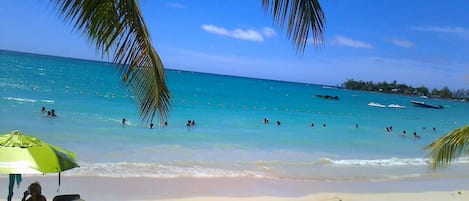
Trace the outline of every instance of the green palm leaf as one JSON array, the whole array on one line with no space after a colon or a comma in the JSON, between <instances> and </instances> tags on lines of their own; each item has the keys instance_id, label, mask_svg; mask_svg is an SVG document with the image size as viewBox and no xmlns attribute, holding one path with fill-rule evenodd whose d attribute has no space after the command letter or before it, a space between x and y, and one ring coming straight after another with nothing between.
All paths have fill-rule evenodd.
<instances>
[{"instance_id":1,"label":"green palm leaf","mask_svg":"<svg viewBox=\"0 0 469 201\"><path fill-rule=\"evenodd\" d=\"M290 40L292 40L294 46L298 53L303 54L310 32L312 33L312 41L317 45L323 41L323 33L325 21L325 17L318 0L262 0L262 4L266 12L272 15L275 24L279 25L282 29L287 25L287 35Z\"/></svg>"},{"instance_id":2,"label":"green palm leaf","mask_svg":"<svg viewBox=\"0 0 469 201\"><path fill-rule=\"evenodd\" d=\"M433 170L449 166L452 161L456 158L463 156L469 156L469 124L467 126L454 130L447 134L439 138L431 144L424 148L430 151L429 155L431 159L431 166Z\"/></svg>"},{"instance_id":3,"label":"green palm leaf","mask_svg":"<svg viewBox=\"0 0 469 201\"><path fill-rule=\"evenodd\" d=\"M117 64L117 68L123 81L134 93L139 107L140 115L144 121L152 121L157 111L161 123L167 118L170 106L170 93L165 81L165 74L164 67L160 59L151 42L150 37L141 13L140 9L136 0L51 0L51 2L56 4L60 14L78 30L83 32L90 41L95 44L98 50L104 55L114 54L113 61Z\"/></svg>"}]
</instances>

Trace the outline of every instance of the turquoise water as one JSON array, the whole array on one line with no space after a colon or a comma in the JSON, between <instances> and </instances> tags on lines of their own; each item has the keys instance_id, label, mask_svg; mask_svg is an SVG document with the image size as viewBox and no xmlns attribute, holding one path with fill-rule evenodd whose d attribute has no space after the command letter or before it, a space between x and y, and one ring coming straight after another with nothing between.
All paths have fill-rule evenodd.
<instances>
[{"instance_id":1,"label":"turquoise water","mask_svg":"<svg viewBox=\"0 0 469 201\"><path fill-rule=\"evenodd\" d=\"M322 180L359 179L371 180L434 176L469 176L462 170L468 166L469 160L462 160L453 168L460 171L444 171L438 174L429 174L427 167L426 153L422 148L438 137L456 128L469 124L469 103L463 102L354 91L315 85L215 75L173 70L167 70L167 79L172 95L172 108L167 126L151 129L141 123L132 94L121 84L113 66L105 63L4 51L0 51L0 132L5 133L15 129L36 136L50 143L65 147L75 152L82 168L65 172L71 175L86 175L132 177L136 176L155 177L262 177ZM412 107L410 100L419 100L446 107L442 110ZM368 102L404 105L406 109L369 107ZM39 111L43 105L47 110L55 109L58 116L52 119ZM316 98L316 94L339 96L340 101ZM196 120L196 126L186 128L185 123L189 120ZM414 139L410 134L415 131L422 139ZM127 119L127 126L121 126L122 117ZM393 132L386 132L385 127L393 126ZM263 124L263 118L269 118L270 124ZM407 131L406 137L400 135L403 130ZM277 126L275 121L280 121L281 125Z\"/></svg>"}]
</instances>

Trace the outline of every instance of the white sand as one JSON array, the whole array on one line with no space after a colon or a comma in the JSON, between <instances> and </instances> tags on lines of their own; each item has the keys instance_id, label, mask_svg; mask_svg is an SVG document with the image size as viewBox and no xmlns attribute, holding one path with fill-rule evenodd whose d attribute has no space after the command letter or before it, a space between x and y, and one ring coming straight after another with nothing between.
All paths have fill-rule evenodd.
<instances>
[{"instance_id":1,"label":"white sand","mask_svg":"<svg viewBox=\"0 0 469 201\"><path fill-rule=\"evenodd\" d=\"M205 179L185 178L169 179L147 178L119 178L62 176L62 184L58 193L58 176L25 176L19 189L15 189L14 200L20 200L23 192L29 184L37 180L43 185L43 194L51 201L55 195L79 193L83 199L88 201L99 200L106 200L147 201L154 200L173 201L177 200L188 201L200 201L204 200L213 201L230 201L239 200L252 201L256 200L265 201L278 201L282 200L291 201L368 201L407 200L411 201L426 200L469 200L469 179L428 179L378 182L340 181L335 182L315 181L297 181L249 178L223 179ZM6 200L7 195L8 177L4 174L0 179L0 195L0 200Z\"/></svg>"},{"instance_id":2,"label":"white sand","mask_svg":"<svg viewBox=\"0 0 469 201\"><path fill-rule=\"evenodd\" d=\"M469 191L460 191L461 195L459 192L447 192L432 192L410 193L382 193L376 194L338 193L321 193L300 197L253 197L243 198L217 197L198 197L194 198L172 199L164 199L164 201L233 201L239 201L237 200L246 201L454 201L469 200Z\"/></svg>"}]
</instances>

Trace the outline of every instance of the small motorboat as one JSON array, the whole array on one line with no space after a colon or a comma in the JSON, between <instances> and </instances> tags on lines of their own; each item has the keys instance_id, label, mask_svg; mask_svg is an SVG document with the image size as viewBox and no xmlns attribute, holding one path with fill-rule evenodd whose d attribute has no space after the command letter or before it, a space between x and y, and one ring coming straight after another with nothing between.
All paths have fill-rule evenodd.
<instances>
[{"instance_id":1,"label":"small motorboat","mask_svg":"<svg viewBox=\"0 0 469 201\"><path fill-rule=\"evenodd\" d=\"M418 101L414 101L414 100L410 102L413 104L414 104L414 106L422 107L426 108L439 109L443 109L443 106L439 105L438 106L425 103L426 102Z\"/></svg>"},{"instance_id":2,"label":"small motorboat","mask_svg":"<svg viewBox=\"0 0 469 201\"><path fill-rule=\"evenodd\" d=\"M393 108L402 108L402 109L407 107L405 106L404 106L396 104L390 104L386 107Z\"/></svg>"},{"instance_id":3,"label":"small motorboat","mask_svg":"<svg viewBox=\"0 0 469 201\"><path fill-rule=\"evenodd\" d=\"M387 106L377 103L371 102L367 104L369 105L367 106L376 107L384 108Z\"/></svg>"}]
</instances>

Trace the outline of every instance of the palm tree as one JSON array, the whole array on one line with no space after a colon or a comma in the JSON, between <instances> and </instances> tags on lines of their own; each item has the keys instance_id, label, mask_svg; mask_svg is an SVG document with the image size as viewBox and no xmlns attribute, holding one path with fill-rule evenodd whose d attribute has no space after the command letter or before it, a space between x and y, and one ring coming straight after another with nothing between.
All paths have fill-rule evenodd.
<instances>
[{"instance_id":1,"label":"palm tree","mask_svg":"<svg viewBox=\"0 0 469 201\"><path fill-rule=\"evenodd\" d=\"M430 154L431 162L431 168L434 170L438 168L441 168L449 166L453 160L459 157L464 156L469 156L469 125L464 126L464 127L456 129L441 137L436 140L431 144L425 147L425 149L429 150Z\"/></svg>"},{"instance_id":2,"label":"palm tree","mask_svg":"<svg viewBox=\"0 0 469 201\"><path fill-rule=\"evenodd\" d=\"M96 48L104 55L112 54L123 83L134 92L139 108L140 116L144 122L151 122L157 112L160 122L165 121L168 116L171 103L170 101L171 95L165 81L165 71L162 61L153 46L137 0L51 0L65 20L72 24L76 30L83 32L90 41L95 44ZM297 0L293 1L273 0L262 0L262 4L266 12L270 12L275 23L281 28L287 27L287 36L292 42L298 53L302 55L310 33L312 33L312 40L318 44L323 40L324 15L320 6L318 0Z\"/></svg>"}]
</instances>

